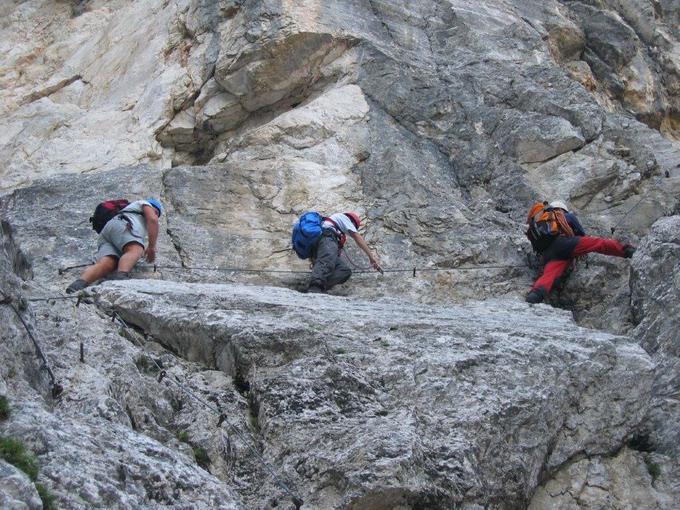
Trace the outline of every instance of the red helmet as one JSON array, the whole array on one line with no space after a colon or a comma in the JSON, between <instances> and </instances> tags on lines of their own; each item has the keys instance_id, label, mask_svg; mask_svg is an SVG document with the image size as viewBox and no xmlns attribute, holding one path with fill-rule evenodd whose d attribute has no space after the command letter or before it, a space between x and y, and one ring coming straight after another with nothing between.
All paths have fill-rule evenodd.
<instances>
[{"instance_id":1,"label":"red helmet","mask_svg":"<svg viewBox=\"0 0 680 510\"><path fill-rule=\"evenodd\" d=\"M352 222L357 229L359 228L361 224L361 220L359 216L356 212L345 212L344 214L348 217L349 217Z\"/></svg>"}]
</instances>

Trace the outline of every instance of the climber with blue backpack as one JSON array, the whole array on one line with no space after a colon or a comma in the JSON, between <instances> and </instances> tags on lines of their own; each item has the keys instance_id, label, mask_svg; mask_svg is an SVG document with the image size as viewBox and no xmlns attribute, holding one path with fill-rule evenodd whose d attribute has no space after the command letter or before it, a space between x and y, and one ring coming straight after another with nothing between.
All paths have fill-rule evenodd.
<instances>
[{"instance_id":1,"label":"climber with blue backpack","mask_svg":"<svg viewBox=\"0 0 680 510\"><path fill-rule=\"evenodd\" d=\"M70 284L66 289L67 294L79 291L96 281L105 277L109 279L129 279L131 270L143 255L148 262L154 262L159 228L159 219L163 211L160 201L154 198L130 202L124 199L104 201L98 204L90 221L92 228L99 234L96 263L86 268L80 277Z\"/></svg>"},{"instance_id":2,"label":"climber with blue backpack","mask_svg":"<svg viewBox=\"0 0 680 510\"><path fill-rule=\"evenodd\" d=\"M293 228L292 239L293 249L301 259L312 259L312 273L307 288L307 292L314 293L323 293L338 284L346 282L351 277L351 269L341 258L341 252L348 234L367 255L372 267L378 271L382 272L378 259L368 246L362 235L358 231L362 221L356 212L337 213L325 217L314 211L303 213Z\"/></svg>"},{"instance_id":3,"label":"climber with blue backpack","mask_svg":"<svg viewBox=\"0 0 680 510\"><path fill-rule=\"evenodd\" d=\"M574 213L569 211L567 205L560 201L549 202L536 202L530 210L527 217L528 228L526 234L531 243L534 250L540 257L545 266L541 275L534 283L526 298L527 303L539 303L545 300L555 284L566 272L575 258L594 252L606 255L627 258L631 258L636 250L634 246L611 239L587 236L583 228Z\"/></svg>"}]
</instances>

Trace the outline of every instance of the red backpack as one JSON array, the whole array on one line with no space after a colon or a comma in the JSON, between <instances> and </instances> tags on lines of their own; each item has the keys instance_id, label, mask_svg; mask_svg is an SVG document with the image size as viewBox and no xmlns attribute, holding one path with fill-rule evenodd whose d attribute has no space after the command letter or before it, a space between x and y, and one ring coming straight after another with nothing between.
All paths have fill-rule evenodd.
<instances>
[{"instance_id":1,"label":"red backpack","mask_svg":"<svg viewBox=\"0 0 680 510\"><path fill-rule=\"evenodd\" d=\"M116 199L114 200L109 200L99 203L96 207L93 216L90 217L89 221L92 225L92 228L98 233L100 233L109 220L113 219L119 212L131 203L125 199Z\"/></svg>"}]
</instances>

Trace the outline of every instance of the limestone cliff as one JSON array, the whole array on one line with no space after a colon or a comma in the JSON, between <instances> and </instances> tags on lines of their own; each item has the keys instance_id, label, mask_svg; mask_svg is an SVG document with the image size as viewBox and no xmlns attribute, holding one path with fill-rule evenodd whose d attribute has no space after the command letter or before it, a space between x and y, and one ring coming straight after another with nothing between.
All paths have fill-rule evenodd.
<instances>
[{"instance_id":1,"label":"limestone cliff","mask_svg":"<svg viewBox=\"0 0 680 510\"><path fill-rule=\"evenodd\" d=\"M1 217L0 394L9 410L0 420L0 438L19 438L34 455L40 472L34 481L11 463L0 459L0 503L11 508L39 508L46 489L60 508L638 508L669 508L680 498L678 360L680 168L679 164L680 8L676 0L482 0L337 0L10 0L0 5L0 205ZM85 302L56 298L78 271L59 269L90 262L97 240L87 221L99 200L159 196L165 205L157 266L139 263L136 280L96 285ZM640 247L631 261L593 255L580 263L549 305L527 306L522 299L536 273L523 231L527 206L540 197L569 202L590 234L616 237ZM289 251L290 224L307 209L358 211L366 220L365 237L378 253L387 273L356 271L349 282L323 297L298 293L309 268ZM34 354L31 335L39 342L62 394L50 397L50 377ZM347 252L358 266L365 265L362 253L349 245Z\"/></svg>"}]
</instances>

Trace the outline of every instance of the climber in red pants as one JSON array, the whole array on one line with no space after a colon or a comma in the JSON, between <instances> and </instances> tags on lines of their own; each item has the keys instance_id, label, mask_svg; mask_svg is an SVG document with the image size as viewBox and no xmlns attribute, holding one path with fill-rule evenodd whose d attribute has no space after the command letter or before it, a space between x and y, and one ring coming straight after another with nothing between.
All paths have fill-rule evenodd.
<instances>
[{"instance_id":1,"label":"climber in red pants","mask_svg":"<svg viewBox=\"0 0 680 510\"><path fill-rule=\"evenodd\" d=\"M540 303L548 296L556 280L564 274L574 258L590 253L600 253L606 255L630 258L635 251L635 247L610 239L587 236L575 215L569 211L564 203L557 201L549 204L545 202L535 204L530 211L527 221L529 225L527 235L535 251L541 255L542 260L545 265L542 275L536 280L526 297L526 301L530 303Z\"/></svg>"}]
</instances>

